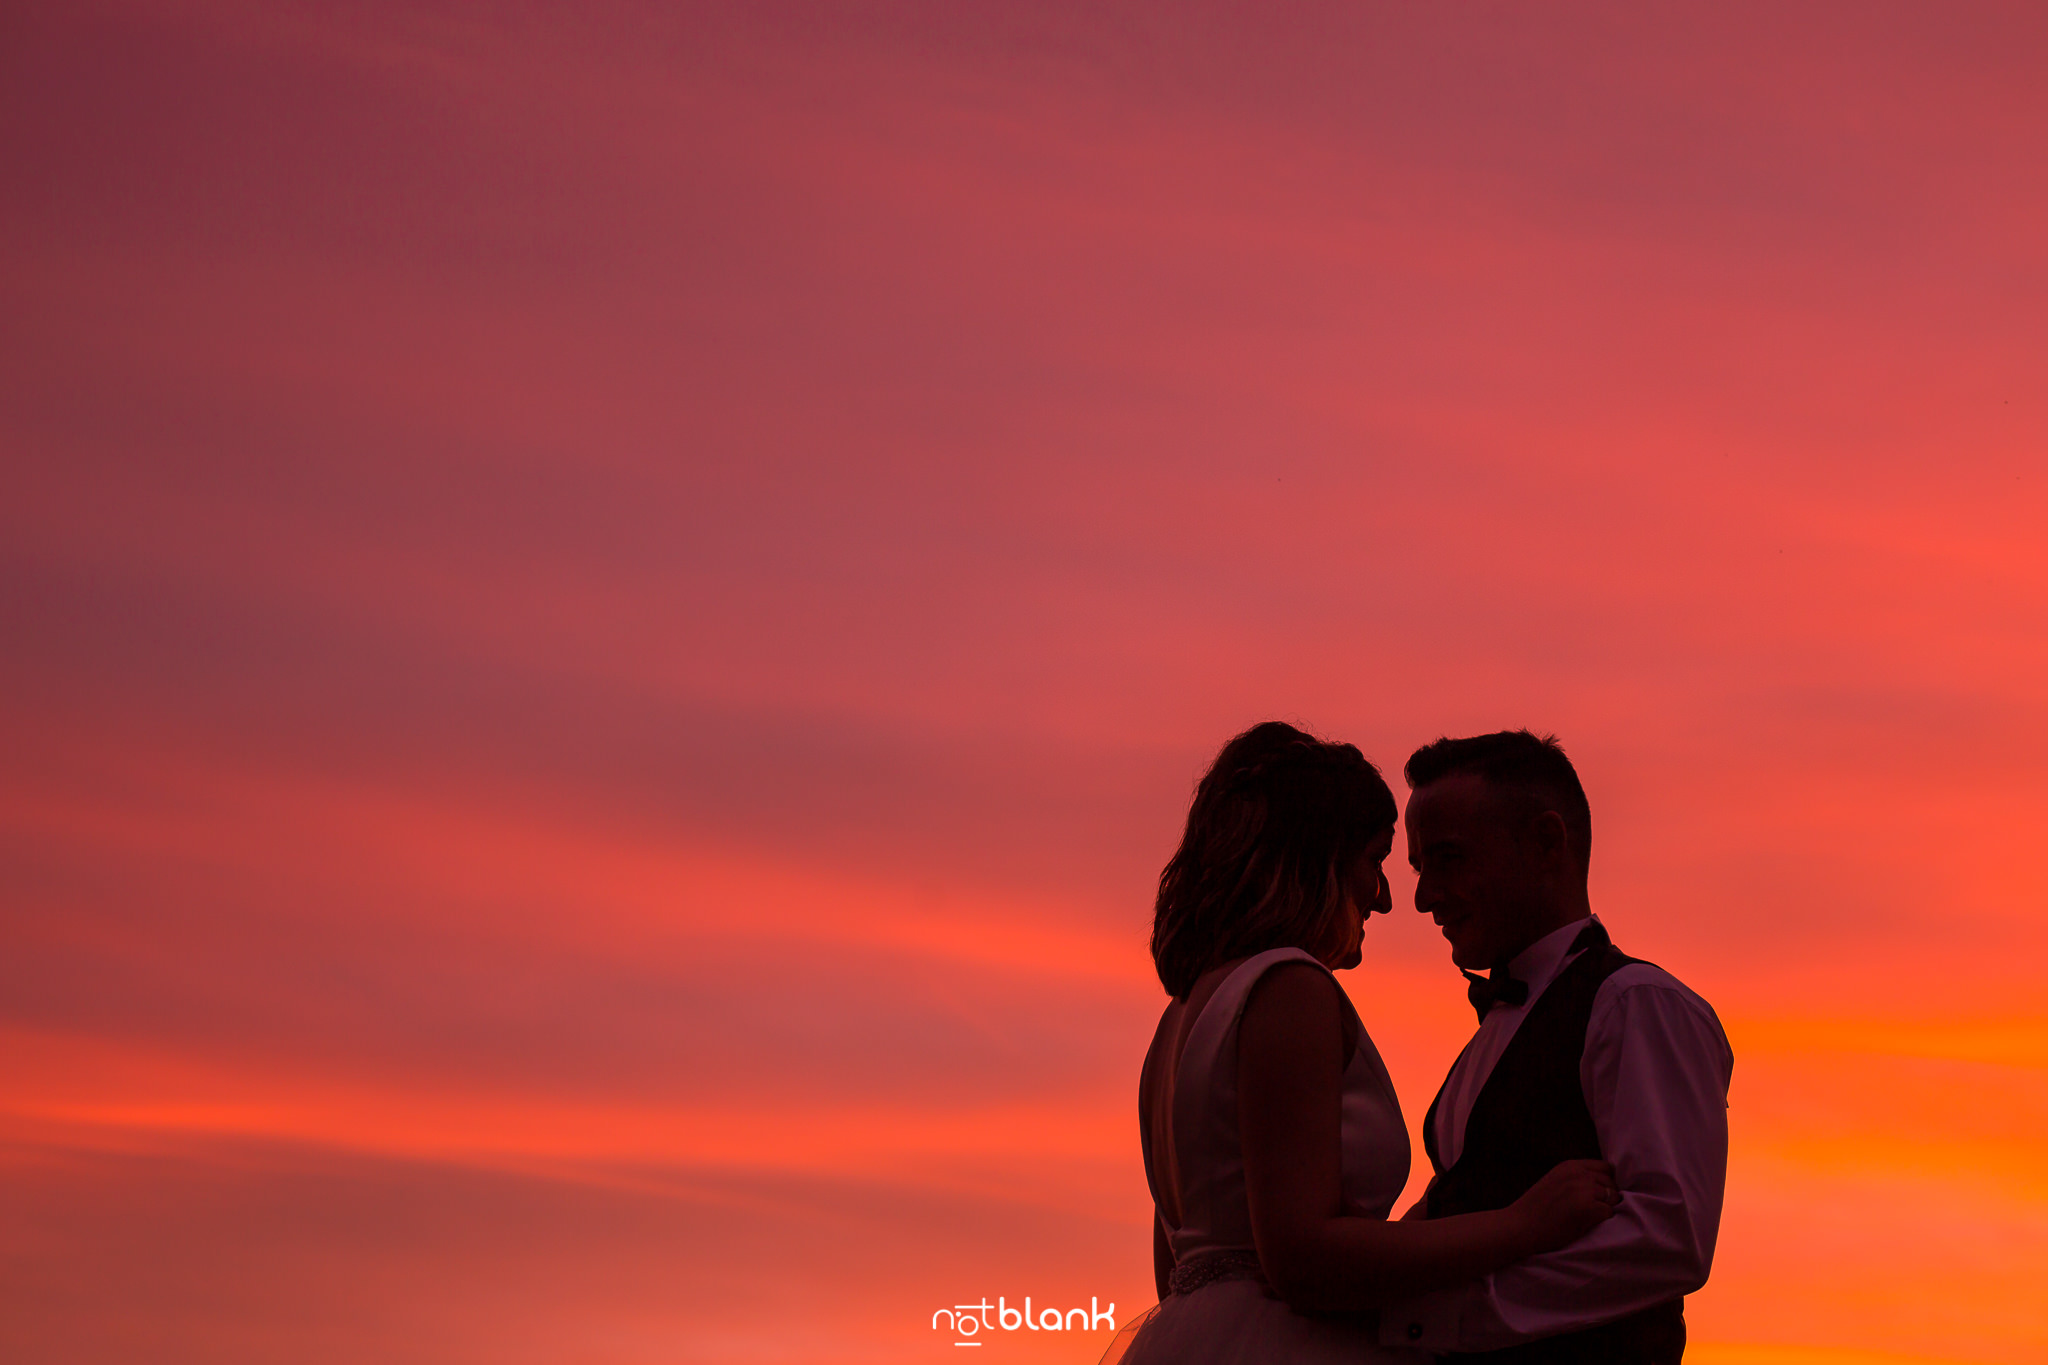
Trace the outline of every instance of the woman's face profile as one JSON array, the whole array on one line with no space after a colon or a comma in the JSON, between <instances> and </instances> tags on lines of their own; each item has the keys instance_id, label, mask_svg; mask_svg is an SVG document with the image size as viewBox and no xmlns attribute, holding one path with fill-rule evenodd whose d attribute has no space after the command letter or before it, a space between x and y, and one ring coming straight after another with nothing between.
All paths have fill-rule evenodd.
<instances>
[{"instance_id":1,"label":"woman's face profile","mask_svg":"<svg viewBox=\"0 0 2048 1365\"><path fill-rule=\"evenodd\" d=\"M1391 909L1391 892L1383 871L1383 865L1391 850L1394 829L1390 826L1376 837L1354 861L1346 877L1345 902L1340 920L1342 931L1337 953L1325 959L1326 965L1338 970L1356 967L1362 960L1362 939L1364 923L1373 913L1388 913Z\"/></svg>"}]
</instances>

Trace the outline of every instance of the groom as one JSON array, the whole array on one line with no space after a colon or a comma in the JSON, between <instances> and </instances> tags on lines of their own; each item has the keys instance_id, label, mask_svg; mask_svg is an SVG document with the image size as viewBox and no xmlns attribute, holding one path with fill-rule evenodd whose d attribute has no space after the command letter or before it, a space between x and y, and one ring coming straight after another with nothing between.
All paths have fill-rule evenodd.
<instances>
[{"instance_id":1,"label":"groom","mask_svg":"<svg viewBox=\"0 0 2048 1365\"><path fill-rule=\"evenodd\" d=\"M1480 1022L1426 1115L1423 1134L1435 1177L1410 1217L1439 1217L1506 1207L1560 1160L1598 1157L1614 1165L1622 1195L1614 1216L1566 1248L1529 1259L1481 1281L1391 1307L1381 1317L1384 1343L1421 1345L1451 1360L1507 1365L1677 1365L1684 1348L1683 1296L1707 1280L1722 1204L1727 1152L1726 1097L1733 1057L1713 1009L1671 975L1614 948L1587 898L1590 809L1574 769L1557 741L1522 730L1434 742L1415 752L1404 771L1412 792L1405 815L1410 860L1418 875L1416 906L1441 926Z\"/></svg>"}]
</instances>

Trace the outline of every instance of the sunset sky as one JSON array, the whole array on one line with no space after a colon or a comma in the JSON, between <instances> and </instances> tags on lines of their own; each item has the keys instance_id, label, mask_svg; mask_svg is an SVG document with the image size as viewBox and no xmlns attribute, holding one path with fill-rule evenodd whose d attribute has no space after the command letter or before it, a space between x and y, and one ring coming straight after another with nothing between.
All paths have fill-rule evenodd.
<instances>
[{"instance_id":1,"label":"sunset sky","mask_svg":"<svg viewBox=\"0 0 2048 1365\"><path fill-rule=\"evenodd\" d=\"M16 1365L953 1363L932 1310L986 1296L1140 1310L1153 1299L1134 1089L1162 995L1145 950L1153 890L1199 772L1227 736L1271 716L1355 742L1389 774L1429 738L1525 725L1560 735L1591 794L1594 904L1624 949L1663 964L1714 1003L1735 1047L1728 1205L1712 1282L1689 1302L1692 1365L2021 1365L2048 1349L2048 13L2037 4L421 4L75 3L0 13L0 1358ZM1415 1123L1472 1024L1459 979L1395 858L1395 904L1346 982ZM1107 1332L994 1335L976 1365L1094 1365Z\"/></svg>"}]
</instances>

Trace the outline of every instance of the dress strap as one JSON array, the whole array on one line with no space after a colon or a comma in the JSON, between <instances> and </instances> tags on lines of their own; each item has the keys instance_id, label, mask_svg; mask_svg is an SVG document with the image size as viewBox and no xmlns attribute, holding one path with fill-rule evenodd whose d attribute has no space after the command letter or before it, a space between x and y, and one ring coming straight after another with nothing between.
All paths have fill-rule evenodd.
<instances>
[{"instance_id":1,"label":"dress strap","mask_svg":"<svg viewBox=\"0 0 2048 1365\"><path fill-rule=\"evenodd\" d=\"M1175 1107L1178 1111L1182 1097L1200 1088L1187 1086L1189 1068L1196 1068L1196 1075L1215 1076L1225 1042L1234 1037L1237 1023L1254 985L1269 968L1283 961L1299 960L1310 962L1334 978L1328 967L1306 951L1296 947L1282 947L1255 954L1239 964L1209 997L1189 1033L1175 1068Z\"/></svg>"}]
</instances>

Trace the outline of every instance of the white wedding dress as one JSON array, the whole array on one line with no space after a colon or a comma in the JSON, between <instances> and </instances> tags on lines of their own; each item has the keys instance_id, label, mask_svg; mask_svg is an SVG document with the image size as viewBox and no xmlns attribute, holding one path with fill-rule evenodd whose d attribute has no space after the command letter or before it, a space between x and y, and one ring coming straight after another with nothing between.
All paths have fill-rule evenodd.
<instances>
[{"instance_id":1,"label":"white wedding dress","mask_svg":"<svg viewBox=\"0 0 2048 1365\"><path fill-rule=\"evenodd\" d=\"M1157 1307L1122 1329L1102 1359L1102 1365L1397 1365L1427 1365L1428 1355L1405 1348L1381 1347L1370 1315L1308 1316L1293 1311L1257 1279L1239 1138L1236 1068L1238 1022L1250 990L1263 972L1282 961L1317 959L1298 948L1281 948L1250 957L1232 971L1210 996L1190 1029L1173 1077L1170 1144L1181 1222L1168 1233L1180 1281L1204 1279L1203 1269L1224 1275L1168 1295ZM1346 1214L1386 1219L1408 1178L1411 1152L1399 1104L1384 1064L1361 1023L1357 1047L1343 1078L1341 1107L1342 1191ZM1168 1172L1154 1168L1152 1133L1143 1133L1148 1182L1157 1202ZM1346 996L1343 1008L1357 1019Z\"/></svg>"}]
</instances>

